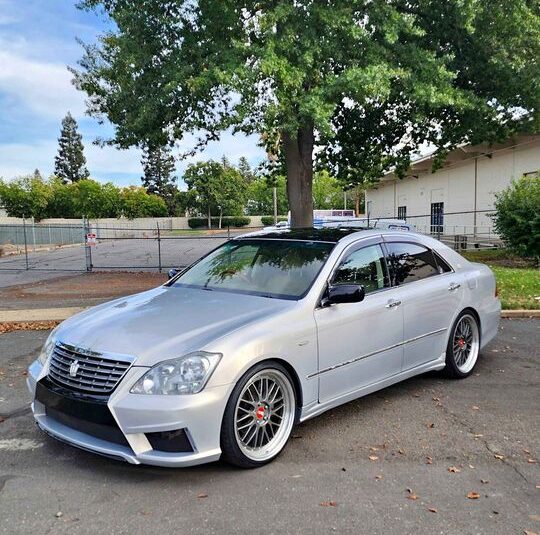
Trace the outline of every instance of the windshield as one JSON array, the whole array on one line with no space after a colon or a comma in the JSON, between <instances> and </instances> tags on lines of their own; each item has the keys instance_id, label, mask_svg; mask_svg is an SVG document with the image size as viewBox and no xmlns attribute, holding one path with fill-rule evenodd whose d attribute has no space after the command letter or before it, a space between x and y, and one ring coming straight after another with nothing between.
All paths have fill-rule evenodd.
<instances>
[{"instance_id":1,"label":"windshield","mask_svg":"<svg viewBox=\"0 0 540 535\"><path fill-rule=\"evenodd\" d=\"M334 245L334 243L302 241L243 239L228 242L205 257L182 275L175 281L174 286L191 287L209 290L217 290L288 299L297 299L303 297L313 283Z\"/></svg>"}]
</instances>

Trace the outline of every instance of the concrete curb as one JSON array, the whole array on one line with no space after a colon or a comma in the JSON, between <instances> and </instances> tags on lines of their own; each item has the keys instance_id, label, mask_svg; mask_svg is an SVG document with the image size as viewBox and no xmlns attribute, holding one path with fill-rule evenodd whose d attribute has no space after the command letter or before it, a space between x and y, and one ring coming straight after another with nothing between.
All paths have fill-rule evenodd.
<instances>
[{"instance_id":1,"label":"concrete curb","mask_svg":"<svg viewBox=\"0 0 540 535\"><path fill-rule=\"evenodd\" d=\"M67 307L65 308L54 308L26 310L0 310L0 323L26 323L50 321L62 321L77 313L81 312L88 307ZM503 310L501 313L501 318L540 318L540 310Z\"/></svg>"},{"instance_id":2,"label":"concrete curb","mask_svg":"<svg viewBox=\"0 0 540 535\"><path fill-rule=\"evenodd\" d=\"M540 318L540 310L501 310L501 318Z\"/></svg>"},{"instance_id":3,"label":"concrete curb","mask_svg":"<svg viewBox=\"0 0 540 535\"><path fill-rule=\"evenodd\" d=\"M44 309L22 310L0 310L0 323L38 322L49 321L62 321L86 309L86 307L68 307L66 308L54 308Z\"/></svg>"}]
</instances>

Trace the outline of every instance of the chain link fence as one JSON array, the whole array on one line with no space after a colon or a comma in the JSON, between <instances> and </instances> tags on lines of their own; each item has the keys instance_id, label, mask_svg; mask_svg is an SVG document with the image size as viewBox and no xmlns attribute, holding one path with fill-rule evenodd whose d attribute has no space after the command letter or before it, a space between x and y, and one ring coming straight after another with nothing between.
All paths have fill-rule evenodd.
<instances>
[{"instance_id":1,"label":"chain link fence","mask_svg":"<svg viewBox=\"0 0 540 535\"><path fill-rule=\"evenodd\" d=\"M202 230L176 230L162 221L156 221L155 225L138 228L126 226L97 225L85 220L75 224L41 224L25 221L21 224L0 224L0 270L72 271L76 272L120 270L129 271L165 271L171 268L183 268L234 236L257 230L257 228ZM459 220L470 219L471 211L410 216L405 217L406 222L413 225L415 231L433 236L456 250L497 247L503 245L491 227L459 224ZM366 218L362 226L385 228L389 218ZM352 222L345 219L341 221L332 220L332 226L346 226Z\"/></svg>"}]
</instances>

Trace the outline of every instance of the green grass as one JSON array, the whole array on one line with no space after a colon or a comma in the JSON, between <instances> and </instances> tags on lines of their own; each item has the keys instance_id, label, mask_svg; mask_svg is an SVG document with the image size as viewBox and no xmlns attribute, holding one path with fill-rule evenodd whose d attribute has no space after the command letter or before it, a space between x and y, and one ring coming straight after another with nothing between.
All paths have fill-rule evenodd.
<instances>
[{"instance_id":1,"label":"green grass","mask_svg":"<svg viewBox=\"0 0 540 535\"><path fill-rule=\"evenodd\" d=\"M540 270L534 266L534 263L515 256L504 249L492 249L479 251L468 251L463 254L468 260L487 264L495 274L503 310L518 309L536 310L540 309Z\"/></svg>"},{"instance_id":2,"label":"green grass","mask_svg":"<svg viewBox=\"0 0 540 535\"><path fill-rule=\"evenodd\" d=\"M202 236L208 234L207 230L200 230L178 229L174 229L176 230L167 231L167 235L174 236Z\"/></svg>"}]
</instances>

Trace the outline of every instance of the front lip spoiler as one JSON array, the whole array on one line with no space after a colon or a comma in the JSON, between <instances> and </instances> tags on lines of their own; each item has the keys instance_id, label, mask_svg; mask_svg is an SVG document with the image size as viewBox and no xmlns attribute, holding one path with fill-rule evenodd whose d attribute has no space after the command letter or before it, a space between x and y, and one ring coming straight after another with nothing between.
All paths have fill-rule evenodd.
<instances>
[{"instance_id":1,"label":"front lip spoiler","mask_svg":"<svg viewBox=\"0 0 540 535\"><path fill-rule=\"evenodd\" d=\"M139 465L143 463L156 466L173 467L187 467L215 461L221 457L221 449L206 452L172 453L150 450L140 453L136 455L130 448L94 437L68 427L43 414L34 414L37 425L48 435L62 442L86 451L117 460L125 461L131 464Z\"/></svg>"}]
</instances>

